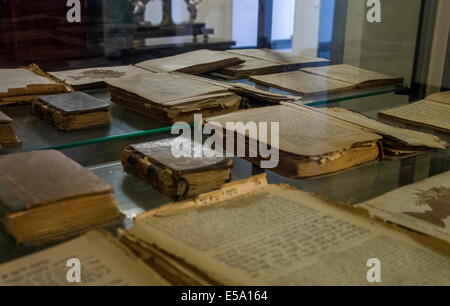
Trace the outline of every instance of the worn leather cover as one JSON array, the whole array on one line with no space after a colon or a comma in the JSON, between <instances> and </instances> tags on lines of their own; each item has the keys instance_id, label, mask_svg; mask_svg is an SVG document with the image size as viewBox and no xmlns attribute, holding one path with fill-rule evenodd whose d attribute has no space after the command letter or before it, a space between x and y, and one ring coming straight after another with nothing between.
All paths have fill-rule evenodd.
<instances>
[{"instance_id":1,"label":"worn leather cover","mask_svg":"<svg viewBox=\"0 0 450 306\"><path fill-rule=\"evenodd\" d=\"M105 101L96 98L82 92L71 93L54 95L40 96L39 99L43 102L49 105L54 107L58 110L65 114L75 114L91 112L96 111L105 110L109 107L109 103Z\"/></svg>"},{"instance_id":2,"label":"worn leather cover","mask_svg":"<svg viewBox=\"0 0 450 306\"><path fill-rule=\"evenodd\" d=\"M56 151L51 150L49 151L38 151L12 154L0 156L0 202L13 212L29 209L34 207L53 203L59 201L99 194L113 192L113 188L91 172L61 153Z\"/></svg>"},{"instance_id":3,"label":"worn leather cover","mask_svg":"<svg viewBox=\"0 0 450 306\"><path fill-rule=\"evenodd\" d=\"M12 119L7 116L7 115L0 111L0 124L11 123L12 121Z\"/></svg>"},{"instance_id":4,"label":"worn leather cover","mask_svg":"<svg viewBox=\"0 0 450 306\"><path fill-rule=\"evenodd\" d=\"M222 168L231 165L230 158L212 157L184 157L176 158L171 151L172 145L176 144L177 138L171 138L145 143L133 145L130 146L132 149L148 157L152 160L166 167L178 172L183 173L218 168ZM191 145L192 153L195 150L206 150L203 152L212 154L214 152L210 149L202 146L203 145L185 138L185 141L188 141Z\"/></svg>"}]
</instances>

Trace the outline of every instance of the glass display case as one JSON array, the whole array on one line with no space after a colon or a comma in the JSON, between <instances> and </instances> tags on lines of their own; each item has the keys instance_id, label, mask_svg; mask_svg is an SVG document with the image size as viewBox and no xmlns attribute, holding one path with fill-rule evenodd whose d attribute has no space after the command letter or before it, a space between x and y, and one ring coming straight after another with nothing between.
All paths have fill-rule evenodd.
<instances>
[{"instance_id":1,"label":"glass display case","mask_svg":"<svg viewBox=\"0 0 450 306\"><path fill-rule=\"evenodd\" d=\"M139 62L205 49L218 51L256 49L268 49L328 60L327 66L343 64L402 78L404 82L307 95L258 83L248 78L228 80L213 73L203 73L199 77L222 84L244 84L261 90L288 96L299 95L297 100L289 103L321 109L345 108L390 125L431 134L450 144L450 134L444 131L378 117L379 112L411 104L424 99L432 94L450 89L450 44L449 1L403 0L385 1L335 0L207 0L199 1L165 0L136 1L128 0L113 1L101 0L83 1L13 0L0 2L0 69L14 69L34 63L46 72L70 70L85 68L133 65ZM129 228L137 215L173 201L152 187L124 171L120 161L120 154L127 145L174 137L171 133L173 125L131 111L111 101L110 89L104 88L81 90L89 95L110 103L111 121L110 126L67 133L60 131L32 115L30 104L0 105L0 111L12 119L12 126L20 140L20 145L0 148L0 155L43 150L58 150L91 171L114 188L117 201L126 218L120 227ZM235 157L231 180L237 181L265 171L270 184L285 183L333 202L353 205L364 202L401 187L450 170L450 148L439 150L430 150L409 158L394 160L376 160L338 172L311 178L288 178L269 170L265 170L243 158ZM12 238L3 230L0 235L0 264L47 247L16 246ZM245 109L270 107L272 103L246 98Z\"/></svg>"}]
</instances>

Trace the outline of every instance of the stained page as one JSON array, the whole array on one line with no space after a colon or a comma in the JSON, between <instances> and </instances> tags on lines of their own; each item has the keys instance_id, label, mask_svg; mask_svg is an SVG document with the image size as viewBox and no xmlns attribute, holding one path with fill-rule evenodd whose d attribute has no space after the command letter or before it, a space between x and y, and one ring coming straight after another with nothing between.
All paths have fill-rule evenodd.
<instances>
[{"instance_id":1,"label":"stained page","mask_svg":"<svg viewBox=\"0 0 450 306\"><path fill-rule=\"evenodd\" d=\"M64 286L71 285L94 286L123 286L130 285L157 286L169 284L150 268L140 261L127 249L120 245L116 239L106 233L94 231L71 241L35 254L27 256L0 266L0 285L19 286L37 285L46 286ZM70 283L67 279L67 275L71 267L67 267L67 261L72 258L79 258L81 266L80 283Z\"/></svg>"},{"instance_id":2,"label":"stained page","mask_svg":"<svg viewBox=\"0 0 450 306\"><path fill-rule=\"evenodd\" d=\"M450 104L448 104L426 100L422 100L422 101L397 108L380 112L379 115L382 117L387 117L391 119L403 121L415 125L431 127L431 128L446 132L450 132Z\"/></svg>"},{"instance_id":3,"label":"stained page","mask_svg":"<svg viewBox=\"0 0 450 306\"><path fill-rule=\"evenodd\" d=\"M64 71L54 72L49 73L72 86L84 86L101 82L111 79L119 79L133 76L147 72L148 71L132 66L117 66L113 67L103 67L80 69Z\"/></svg>"},{"instance_id":4,"label":"stained page","mask_svg":"<svg viewBox=\"0 0 450 306\"><path fill-rule=\"evenodd\" d=\"M268 49L244 49L240 50L230 50L226 52L251 57L267 61L271 61L275 63L279 63L287 65L292 64L300 64L320 62L328 62L328 60L320 58L312 57L290 52L279 51Z\"/></svg>"},{"instance_id":5,"label":"stained page","mask_svg":"<svg viewBox=\"0 0 450 306\"><path fill-rule=\"evenodd\" d=\"M336 207L306 193L283 186L263 185L246 194L234 196L207 203L182 203L172 212L167 208L163 211L143 215L127 234L147 243L156 245L163 250L192 265L221 283L231 285L369 285L367 278L367 260L374 258L380 259L382 267L382 285L425 285L450 284L450 261L448 257L434 252L412 241L408 236L377 224L370 224L368 220Z\"/></svg>"},{"instance_id":6,"label":"stained page","mask_svg":"<svg viewBox=\"0 0 450 306\"><path fill-rule=\"evenodd\" d=\"M450 105L450 91L443 91L445 92L441 92L433 94L426 98L426 100L430 101L439 102L445 104Z\"/></svg>"},{"instance_id":7,"label":"stained page","mask_svg":"<svg viewBox=\"0 0 450 306\"><path fill-rule=\"evenodd\" d=\"M429 178L425 180L393 191L360 205L362 207L368 210L371 214L384 220L392 222L422 233L450 242L450 171L446 173Z\"/></svg>"},{"instance_id":8,"label":"stained page","mask_svg":"<svg viewBox=\"0 0 450 306\"><path fill-rule=\"evenodd\" d=\"M353 84L337 80L331 79L321 76L301 71L293 71L290 72L250 77L250 80L260 84L296 93L302 95L310 95L326 93L333 93L341 91L350 90L357 87Z\"/></svg>"}]
</instances>

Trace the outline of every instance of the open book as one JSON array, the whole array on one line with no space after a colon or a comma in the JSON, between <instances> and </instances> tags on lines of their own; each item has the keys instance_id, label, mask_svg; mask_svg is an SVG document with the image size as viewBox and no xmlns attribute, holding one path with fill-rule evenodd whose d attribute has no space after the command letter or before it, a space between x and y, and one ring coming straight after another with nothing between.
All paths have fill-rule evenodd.
<instances>
[{"instance_id":1,"label":"open book","mask_svg":"<svg viewBox=\"0 0 450 306\"><path fill-rule=\"evenodd\" d=\"M135 224L131 229L124 232L121 241L130 247L172 284L183 285L368 285L368 260L377 259L381 262L381 285L450 285L450 274L449 245L409 232L398 231L376 222L371 222L367 217L333 205L311 195L284 185L268 185L264 176L257 176L246 180L227 184L220 190L201 195L193 200L170 204L137 217Z\"/></svg>"},{"instance_id":2,"label":"open book","mask_svg":"<svg viewBox=\"0 0 450 306\"><path fill-rule=\"evenodd\" d=\"M450 244L450 171L446 173L432 177L411 185L406 186L359 205L359 207L366 209L373 216L381 219L384 221L394 223L409 229L446 241Z\"/></svg>"},{"instance_id":3,"label":"open book","mask_svg":"<svg viewBox=\"0 0 450 306\"><path fill-rule=\"evenodd\" d=\"M238 110L241 102L241 97L229 90L229 87L208 81L202 80L201 78L185 76L181 74L169 73L157 73L149 74L145 73L133 77L116 80L107 80L108 87L111 93L111 100L116 103L124 107L159 121L174 123L179 121L188 122L193 122L193 118L195 114L200 113L205 117L232 112Z\"/></svg>"},{"instance_id":4,"label":"open book","mask_svg":"<svg viewBox=\"0 0 450 306\"><path fill-rule=\"evenodd\" d=\"M204 49L186 53L184 53L179 55L149 60L136 64L137 67L153 72L180 72L190 74L200 74L209 72L236 65L243 61L237 56L223 51L215 51Z\"/></svg>"},{"instance_id":5,"label":"open book","mask_svg":"<svg viewBox=\"0 0 450 306\"><path fill-rule=\"evenodd\" d=\"M373 87L385 85L398 84L403 82L403 78L400 78L347 65L332 65L323 67L304 68L297 71L275 74L259 76L253 76L249 79L260 84L288 91L305 96L324 94L329 94L361 88Z\"/></svg>"},{"instance_id":6,"label":"open book","mask_svg":"<svg viewBox=\"0 0 450 306\"><path fill-rule=\"evenodd\" d=\"M285 52L268 49L244 49L240 50L229 50L228 53L238 55L240 59L244 61L243 63L235 66L225 68L217 72L226 78L232 79L248 77L252 75L260 75L278 73L283 71L299 69L300 68L328 64L329 60L306 56L297 53Z\"/></svg>"},{"instance_id":7,"label":"open book","mask_svg":"<svg viewBox=\"0 0 450 306\"><path fill-rule=\"evenodd\" d=\"M0 265L0 286L67 286L71 285L88 286L162 286L169 284L147 265L133 255L131 251L125 247L107 232L99 231L92 231L73 240L34 254ZM71 259L78 259L80 264L80 283L70 282L76 273L70 273L71 266L67 267L67 262Z\"/></svg>"},{"instance_id":8,"label":"open book","mask_svg":"<svg viewBox=\"0 0 450 306\"><path fill-rule=\"evenodd\" d=\"M44 72L37 65L33 64L27 67L15 69L0 69L0 105L2 105L29 102L40 95L45 95L72 92L72 88L60 80Z\"/></svg>"},{"instance_id":9,"label":"open book","mask_svg":"<svg viewBox=\"0 0 450 306\"><path fill-rule=\"evenodd\" d=\"M448 144L436 136L429 134L401 128L395 127L367 117L361 114L342 108L309 108L311 109L358 126L364 129L378 134L383 136L382 144L383 150L383 158L389 160L405 158L411 157L430 150L437 149L445 149Z\"/></svg>"},{"instance_id":10,"label":"open book","mask_svg":"<svg viewBox=\"0 0 450 306\"><path fill-rule=\"evenodd\" d=\"M148 73L152 73L146 70L130 65L128 66L100 67L80 69L54 72L50 72L49 74L65 82L77 90L82 90L89 89L106 87L105 80L114 79L119 79L133 76L147 72Z\"/></svg>"},{"instance_id":11,"label":"open book","mask_svg":"<svg viewBox=\"0 0 450 306\"><path fill-rule=\"evenodd\" d=\"M450 91L447 91L434 94L421 101L401 107L380 112L378 116L403 122L414 125L421 126L447 133L450 133Z\"/></svg>"}]
</instances>

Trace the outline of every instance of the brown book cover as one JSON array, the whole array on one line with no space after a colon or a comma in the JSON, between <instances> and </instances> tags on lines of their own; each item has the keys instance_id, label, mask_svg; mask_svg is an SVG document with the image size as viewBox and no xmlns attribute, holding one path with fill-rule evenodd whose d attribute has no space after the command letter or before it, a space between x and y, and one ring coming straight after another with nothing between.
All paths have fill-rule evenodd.
<instances>
[{"instance_id":1,"label":"brown book cover","mask_svg":"<svg viewBox=\"0 0 450 306\"><path fill-rule=\"evenodd\" d=\"M56 151L35 151L5 155L0 157L0 202L6 207L9 212L4 221L4 226L19 242L57 240L94 227L118 223L124 218L111 195L114 191L112 187L88 170L61 153Z\"/></svg>"},{"instance_id":2,"label":"brown book cover","mask_svg":"<svg viewBox=\"0 0 450 306\"><path fill-rule=\"evenodd\" d=\"M169 197L177 200L191 197L201 193L207 192L218 188L231 179L231 169L233 162L231 159L222 157L194 157L194 152L197 151L213 156L214 152L210 149L189 139L182 139L190 148L190 157L183 156L179 157L174 156L172 152L172 148L179 144L180 138L170 138L162 140L128 146L123 152L121 158L125 171L141 179L152 186L159 191Z\"/></svg>"},{"instance_id":3,"label":"brown book cover","mask_svg":"<svg viewBox=\"0 0 450 306\"><path fill-rule=\"evenodd\" d=\"M111 117L109 109L109 103L81 92L62 94L45 96L41 96L33 101L32 106L32 112L35 116L48 123L54 126L61 131L71 131L97 127L106 126L111 122Z\"/></svg>"},{"instance_id":4,"label":"brown book cover","mask_svg":"<svg viewBox=\"0 0 450 306\"><path fill-rule=\"evenodd\" d=\"M12 119L2 112L0 110L0 148L3 146L11 146L19 144L20 142L12 125L13 121Z\"/></svg>"}]
</instances>

